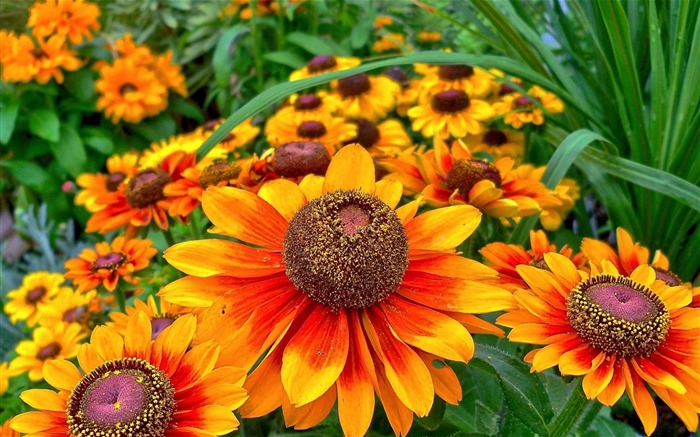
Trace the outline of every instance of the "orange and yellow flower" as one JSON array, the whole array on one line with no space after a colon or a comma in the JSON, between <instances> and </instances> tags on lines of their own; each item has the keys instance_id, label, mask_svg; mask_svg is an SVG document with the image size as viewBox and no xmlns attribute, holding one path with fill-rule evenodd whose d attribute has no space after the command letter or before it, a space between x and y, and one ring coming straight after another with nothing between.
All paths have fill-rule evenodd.
<instances>
[{"instance_id":1,"label":"orange and yellow flower","mask_svg":"<svg viewBox=\"0 0 700 437\"><path fill-rule=\"evenodd\" d=\"M215 366L220 352L219 345L209 342L190 347L196 330L195 316L182 316L166 329L153 341L151 324L144 313L138 312L130 318L126 335L122 336L112 327L100 326L93 331L89 344L83 344L78 353L78 359L82 372L68 360L51 360L44 365L43 374L46 381L59 391L36 389L24 391L19 397L36 410L18 415L11 422L12 429L39 437L78 435L101 435L124 436L153 435L172 437L224 435L236 429L239 424L232 411L240 406L247 398L241 386L245 377L244 371L236 368Z\"/></svg>"},{"instance_id":2,"label":"orange and yellow flower","mask_svg":"<svg viewBox=\"0 0 700 437\"><path fill-rule=\"evenodd\" d=\"M396 105L396 99L401 90L400 84L385 75L375 76L370 76L364 73L360 73L338 80L334 89L340 101L340 111L347 118L352 118L356 119L363 118L373 122L383 119Z\"/></svg>"},{"instance_id":3,"label":"orange and yellow flower","mask_svg":"<svg viewBox=\"0 0 700 437\"><path fill-rule=\"evenodd\" d=\"M22 34L17 37L12 33L2 35L7 40L3 42L3 69L2 76L4 81L11 82L27 82L34 80L43 84L54 78L59 84L63 82L63 70L75 71L83 64L76 56L76 53L68 48L65 43L65 37L58 35L54 35L46 39L41 38L37 39L38 47L28 35Z\"/></svg>"},{"instance_id":4,"label":"orange and yellow flower","mask_svg":"<svg viewBox=\"0 0 700 437\"><path fill-rule=\"evenodd\" d=\"M83 205L90 212L95 212L105 207L101 202L101 198L105 195L119 190L121 184L126 184L138 171L137 163L140 155L133 153L128 153L124 155L114 155L106 160L107 174L99 173L89 173L81 174L76 180L76 184L83 189L75 195L75 205Z\"/></svg>"},{"instance_id":5,"label":"orange and yellow flower","mask_svg":"<svg viewBox=\"0 0 700 437\"><path fill-rule=\"evenodd\" d=\"M468 65L440 65L430 71L420 82L420 97L422 101L426 100L439 93L449 90L460 90L465 92L469 98L473 98L478 99L486 97L491 91L493 86L494 78L490 73L477 67L472 67Z\"/></svg>"},{"instance_id":6,"label":"orange and yellow flower","mask_svg":"<svg viewBox=\"0 0 700 437\"><path fill-rule=\"evenodd\" d=\"M356 137L348 141L348 143L357 143L363 146L374 156L394 156L412 145L412 140L401 122L395 119L388 119L378 124L376 124L364 119L354 120L358 128L358 133Z\"/></svg>"},{"instance_id":7,"label":"orange and yellow flower","mask_svg":"<svg viewBox=\"0 0 700 437\"><path fill-rule=\"evenodd\" d=\"M298 185L282 179L265 183L257 195L237 188L210 188L203 194L203 208L218 233L255 246L251 247L225 238L178 243L165 252L165 260L189 275L162 288L161 298L185 306L201 307L198 342L221 341L224 352L218 362L250 368L262 354L264 358L245 383L251 397L241 411L244 417L258 417L282 406L287 426L303 429L313 426L326 417L337 400L340 422L346 435L364 435L372 419L376 391L396 434L407 434L415 414L428 415L435 395L456 404L462 396L455 374L448 366L434 364L445 359L466 362L473 356L474 346L468 327L489 325L473 315L509 308L514 304L510 291L477 281L496 278L494 270L456 254L454 249L479 225L480 213L468 204L444 208L416 216L419 200L394 210L403 191L399 183L375 181L373 158L360 145L349 145L335 154L325 177L309 176ZM442 239L434 238L435 229L442 229Z\"/></svg>"},{"instance_id":8,"label":"orange and yellow flower","mask_svg":"<svg viewBox=\"0 0 700 437\"><path fill-rule=\"evenodd\" d=\"M602 268L592 265L590 274L579 270L566 256L547 252L543 257L548 269L522 265L515 268L529 288L513 292L520 307L497 318L497 323L512 328L508 338L512 341L545 346L532 351L525 356L525 361L532 363L532 370L539 372L557 365L562 375L581 375L584 394L590 399L596 398L605 405L612 406L626 392L648 435L657 427L657 410L649 388L659 396L681 419L690 431L697 429L700 406L700 377L697 364L700 359L700 309L687 307L692 298L690 287L671 287L657 278L654 269L645 264L638 266L628 276L620 273L612 263L605 259L601 263Z\"/></svg>"},{"instance_id":9,"label":"orange and yellow flower","mask_svg":"<svg viewBox=\"0 0 700 437\"><path fill-rule=\"evenodd\" d=\"M420 132L425 137L430 139L434 137L447 138L451 136L455 138L464 138L467 134L478 135L484 131L484 123L488 122L495 114L494 109L485 101L470 98L466 92L460 89L450 89L432 95L422 103L409 109L406 113L412 122L413 131Z\"/></svg>"},{"instance_id":10,"label":"orange and yellow flower","mask_svg":"<svg viewBox=\"0 0 700 437\"><path fill-rule=\"evenodd\" d=\"M91 307L94 305L96 297L96 290L92 290L86 293L80 293L70 288L64 287L50 302L50 304L43 306L40 310L39 324L50 328L62 322L80 324L84 329L88 329L88 324L92 312Z\"/></svg>"},{"instance_id":11,"label":"orange and yellow flower","mask_svg":"<svg viewBox=\"0 0 700 437\"><path fill-rule=\"evenodd\" d=\"M20 341L16 347L17 357L10 361L9 372L12 376L27 372L30 381L39 381L43 379L42 368L45 362L54 359L69 359L76 356L81 342L87 335L79 324L60 322L52 327L40 326L33 330L33 339Z\"/></svg>"},{"instance_id":12,"label":"orange and yellow flower","mask_svg":"<svg viewBox=\"0 0 700 437\"><path fill-rule=\"evenodd\" d=\"M302 120L297 120L293 117L283 118L275 118L273 123L266 126L265 132L267 140L274 148L289 142L302 141L321 142L331 155L345 142L357 136L357 126L353 123L347 121L342 117L337 117L321 113L316 114L310 114Z\"/></svg>"},{"instance_id":13,"label":"orange and yellow flower","mask_svg":"<svg viewBox=\"0 0 700 437\"><path fill-rule=\"evenodd\" d=\"M134 285L139 284L139 277L133 276L136 271L145 269L149 264L149 260L158 252L152 245L152 240L125 239L122 235L114 239L111 244L104 242L97 243L94 249L86 248L75 258L66 261L65 266L66 270L65 277L73 280L78 292L92 290L101 285L109 291L114 291L120 279L125 282Z\"/></svg>"},{"instance_id":14,"label":"orange and yellow flower","mask_svg":"<svg viewBox=\"0 0 700 437\"><path fill-rule=\"evenodd\" d=\"M515 92L503 95L500 101L494 103L493 108L499 116L504 116L503 121L514 128L519 129L525 124L531 123L535 125L540 125L544 123L545 117L542 108L549 114L554 114L563 112L564 108L563 102L552 93L548 92L537 86L533 86L528 91L527 95L523 95Z\"/></svg>"},{"instance_id":15,"label":"orange and yellow flower","mask_svg":"<svg viewBox=\"0 0 700 437\"><path fill-rule=\"evenodd\" d=\"M168 159L172 160L171 156L181 156L177 153L184 153L188 155L195 155L199 148L211 133L209 128L198 128L191 132L172 136L168 139L152 143L150 147L144 151L139 160L139 164L140 168L150 168L159 166ZM229 151L228 147L236 144L225 145L225 140L213 147L201 160L193 160L187 162L191 165L194 161L201 168L211 164L216 161L224 160L228 157ZM244 126L242 137L247 134L248 130Z\"/></svg>"},{"instance_id":16,"label":"orange and yellow flower","mask_svg":"<svg viewBox=\"0 0 700 437\"><path fill-rule=\"evenodd\" d=\"M359 65L361 62L359 58L351 57L344 57L329 55L317 55L312 58L303 68L296 70L290 74L289 80L292 81L299 80L321 74L348 69Z\"/></svg>"},{"instance_id":17,"label":"orange and yellow flower","mask_svg":"<svg viewBox=\"0 0 700 437\"><path fill-rule=\"evenodd\" d=\"M373 51L380 53L388 51L394 51L394 50L403 52L403 48L406 47L405 38L403 34L397 33L388 33L381 36L378 40L374 42L373 47Z\"/></svg>"},{"instance_id":18,"label":"orange and yellow flower","mask_svg":"<svg viewBox=\"0 0 700 437\"><path fill-rule=\"evenodd\" d=\"M124 312L112 312L109 316L112 321L108 321L106 325L113 327L120 335L125 336L127 333L127 328L130 318L139 311L144 313L148 318L151 324L152 330L152 339L155 340L158 335L167 327L173 324L176 319L184 314L190 313L191 309L177 305L171 304L159 298L159 304L156 303L156 299L150 294L145 302L139 299L134 300L134 306L127 306Z\"/></svg>"},{"instance_id":19,"label":"orange and yellow flower","mask_svg":"<svg viewBox=\"0 0 700 437\"><path fill-rule=\"evenodd\" d=\"M47 0L43 2L37 2L33 4L29 11L30 16L26 26L32 28L32 33L38 38L43 38L55 34L70 38L71 43L80 44L84 38L88 40L92 39L92 33L100 29L99 17L100 11L97 5L81 0Z\"/></svg>"},{"instance_id":20,"label":"orange and yellow flower","mask_svg":"<svg viewBox=\"0 0 700 437\"><path fill-rule=\"evenodd\" d=\"M34 326L37 322L40 315L40 309L49 303L52 298L57 295L62 288L64 281L63 274L41 271L28 274L23 278L22 285L18 288L7 293L7 298L11 300L5 304L4 309L5 313L9 316L11 322L26 321L28 326Z\"/></svg>"},{"instance_id":21,"label":"orange and yellow flower","mask_svg":"<svg viewBox=\"0 0 700 437\"><path fill-rule=\"evenodd\" d=\"M495 159L508 156L517 162L521 162L524 152L524 142L525 138L523 133L510 130L503 130L492 127L482 134L476 135L468 135L464 140L469 149L472 153L486 152Z\"/></svg>"}]
</instances>

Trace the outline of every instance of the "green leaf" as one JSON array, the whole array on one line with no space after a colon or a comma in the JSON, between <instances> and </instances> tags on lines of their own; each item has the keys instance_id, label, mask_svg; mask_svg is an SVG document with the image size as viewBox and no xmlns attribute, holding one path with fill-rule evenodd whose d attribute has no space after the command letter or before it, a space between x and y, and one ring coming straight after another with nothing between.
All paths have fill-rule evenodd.
<instances>
[{"instance_id":1,"label":"green leaf","mask_svg":"<svg viewBox=\"0 0 700 437\"><path fill-rule=\"evenodd\" d=\"M19 104L17 100L8 100L2 99L0 102L0 143L4 144L8 143L13 133L19 109Z\"/></svg>"},{"instance_id":2,"label":"green leaf","mask_svg":"<svg viewBox=\"0 0 700 437\"><path fill-rule=\"evenodd\" d=\"M376 15L377 15L375 10L371 9L368 14L353 27L350 37L350 44L353 49L358 49L364 46L367 42L371 33Z\"/></svg>"},{"instance_id":3,"label":"green leaf","mask_svg":"<svg viewBox=\"0 0 700 437\"><path fill-rule=\"evenodd\" d=\"M233 63L232 59L235 42L249 32L250 28L246 25L240 24L236 24L225 31L218 40L212 59L212 64L214 71L216 83L223 88L228 86L229 77L233 67Z\"/></svg>"},{"instance_id":4,"label":"green leaf","mask_svg":"<svg viewBox=\"0 0 700 437\"><path fill-rule=\"evenodd\" d=\"M168 138L176 133L177 126L176 122L169 115L162 113L154 117L145 120L138 124L132 126L132 129L150 141L155 142Z\"/></svg>"},{"instance_id":5,"label":"green leaf","mask_svg":"<svg viewBox=\"0 0 700 437\"><path fill-rule=\"evenodd\" d=\"M603 416L598 416L594 421L588 431L583 434L583 437L607 437L611 436L620 437L637 437L639 434L630 426L622 422Z\"/></svg>"},{"instance_id":6,"label":"green leaf","mask_svg":"<svg viewBox=\"0 0 700 437\"><path fill-rule=\"evenodd\" d=\"M302 57L295 53L291 51L273 51L275 52L270 52L263 55L264 59L272 62L287 66L294 69L298 69L303 67L306 62Z\"/></svg>"},{"instance_id":7,"label":"green leaf","mask_svg":"<svg viewBox=\"0 0 700 437\"><path fill-rule=\"evenodd\" d=\"M490 372L498 377L509 409L532 431L541 435L548 435L547 423L554 415L542 382L537 374L530 373L530 368L519 358L512 356L497 348L480 343L476 349L475 355L470 364Z\"/></svg>"},{"instance_id":8,"label":"green leaf","mask_svg":"<svg viewBox=\"0 0 700 437\"><path fill-rule=\"evenodd\" d=\"M446 404L444 400L437 396L436 395L432 407L428 415L424 417L417 417L416 422L422 427L428 430L434 430L438 428L442 423L446 408Z\"/></svg>"},{"instance_id":9,"label":"green leaf","mask_svg":"<svg viewBox=\"0 0 700 437\"><path fill-rule=\"evenodd\" d=\"M86 127L81 130L81 136L85 144L95 150L104 155L109 155L113 153L114 148L114 144L111 137L106 132L101 129L92 127Z\"/></svg>"},{"instance_id":10,"label":"green leaf","mask_svg":"<svg viewBox=\"0 0 700 437\"><path fill-rule=\"evenodd\" d=\"M14 160L4 160L0 162L0 167L4 167L8 169L15 179L22 184L37 188L44 186L50 179L49 174L40 166L30 161Z\"/></svg>"},{"instance_id":11,"label":"green leaf","mask_svg":"<svg viewBox=\"0 0 700 437\"><path fill-rule=\"evenodd\" d=\"M286 38L288 42L298 46L301 48L314 55L327 55L332 54L344 56L348 56L348 53L342 50L338 46L323 40L319 37L300 32L293 32L288 34Z\"/></svg>"},{"instance_id":12,"label":"green leaf","mask_svg":"<svg viewBox=\"0 0 700 437\"><path fill-rule=\"evenodd\" d=\"M170 99L169 104L169 108L173 111L180 114L197 121L200 123L204 123L205 119L200 108L182 97L182 96L176 94Z\"/></svg>"},{"instance_id":13,"label":"green leaf","mask_svg":"<svg viewBox=\"0 0 700 437\"><path fill-rule=\"evenodd\" d=\"M71 73L67 74L64 83L65 88L79 101L84 103L91 102L95 95L95 72L88 68L84 68Z\"/></svg>"},{"instance_id":14,"label":"green leaf","mask_svg":"<svg viewBox=\"0 0 700 437\"><path fill-rule=\"evenodd\" d=\"M87 157L82 140L77 131L71 126L63 123L60 127L60 138L58 142L50 144L54 156L62 167L70 174L75 177L81 174L87 161Z\"/></svg>"},{"instance_id":15,"label":"green leaf","mask_svg":"<svg viewBox=\"0 0 700 437\"><path fill-rule=\"evenodd\" d=\"M33 134L38 136L48 141L57 142L59 138L60 123L57 114L52 109L42 108L38 108L32 110L29 114L29 131Z\"/></svg>"}]
</instances>

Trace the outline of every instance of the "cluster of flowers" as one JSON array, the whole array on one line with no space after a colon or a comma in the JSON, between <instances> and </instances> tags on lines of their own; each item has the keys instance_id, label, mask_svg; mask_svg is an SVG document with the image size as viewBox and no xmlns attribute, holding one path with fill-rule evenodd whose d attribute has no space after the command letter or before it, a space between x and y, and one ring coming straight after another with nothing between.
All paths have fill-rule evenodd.
<instances>
[{"instance_id":1,"label":"cluster of flowers","mask_svg":"<svg viewBox=\"0 0 700 437\"><path fill-rule=\"evenodd\" d=\"M481 249L485 264L462 256L456 249L478 228L484 214L508 220L544 211L554 217L548 226L557 227L579 193L572 182L554 191L540 184L541 170L521 165L523 140L516 127L543 123L546 113L564 109L556 97L536 87L520 94L500 74L466 66L415 66L420 76L410 80L397 68L377 76L358 74L332 83L329 89L291 97L267 122L263 131L270 148L258 156L243 150L261 131L249 121L237 127L201 160L194 153L218 122L153 146L143 153L111 157L107 174L81 175L76 201L92 212L87 231L104 233L122 228L126 236L89 250L65 266L79 292L136 280L132 273L153 255L149 243L132 238L152 223L166 231L172 219L186 223L200 206L219 238L180 242L166 249L163 258L185 275L159 290L160 307L151 296L111 315L112 323L92 329L90 341L76 348L79 367L44 352L43 378L59 392L28 390L21 397L36 410L13 418L11 428L35 435L141 435L223 435L238 426L232 410L238 408L243 417L260 417L281 407L287 426L305 430L321 422L335 406L345 435L364 435L370 427L377 396L396 435L406 435L415 416L428 415L436 395L452 405L462 400L460 382L445 361L467 362L475 355L472 334L506 335L501 328L481 318L482 314L504 312L495 322L510 329L509 340L541 346L524 356L535 372L557 366L563 375L582 375L585 396L612 406L626 391L648 434L656 427L656 410L649 388L665 401L692 431L697 428L700 409L700 325L700 291L671 273L667 260L659 251L654 257L620 228L617 251L603 242L585 239L580 254L551 244L542 231L531 234L531 249L495 242ZM358 59L318 56L292 75L291 80L358 65ZM26 315L36 311L29 284L16 296ZM424 135L429 144L414 146L412 136ZM43 343L30 352L37 358ZM423 202L432 208L419 214Z\"/></svg>"}]
</instances>

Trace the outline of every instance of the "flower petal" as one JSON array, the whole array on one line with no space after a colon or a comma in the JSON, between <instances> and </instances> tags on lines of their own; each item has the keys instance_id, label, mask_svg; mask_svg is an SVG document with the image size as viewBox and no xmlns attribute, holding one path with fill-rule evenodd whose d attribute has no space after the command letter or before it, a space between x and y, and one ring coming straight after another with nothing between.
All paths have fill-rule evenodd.
<instances>
[{"instance_id":1,"label":"flower petal","mask_svg":"<svg viewBox=\"0 0 700 437\"><path fill-rule=\"evenodd\" d=\"M614 376L615 364L615 356L614 354L607 357L597 368L585 375L582 382L582 386L585 394L588 399L594 399L606 388Z\"/></svg>"},{"instance_id":2,"label":"flower petal","mask_svg":"<svg viewBox=\"0 0 700 437\"><path fill-rule=\"evenodd\" d=\"M186 351L190 347L196 328L196 317L190 314L178 317L172 324L164 329L158 336L153 343L150 362L164 372L168 377L172 377Z\"/></svg>"},{"instance_id":3,"label":"flower petal","mask_svg":"<svg viewBox=\"0 0 700 437\"><path fill-rule=\"evenodd\" d=\"M46 389L29 389L31 390L26 390L21 393L20 398L26 403L33 408L40 410L65 412L67 406L66 401L59 396L56 392Z\"/></svg>"},{"instance_id":4,"label":"flower petal","mask_svg":"<svg viewBox=\"0 0 700 437\"><path fill-rule=\"evenodd\" d=\"M261 277L284 271L285 267L280 253L267 251L226 240L218 239L187 241L173 245L164 252L163 257L172 265L187 274L199 277L208 277L216 275L228 275L238 277Z\"/></svg>"},{"instance_id":5,"label":"flower petal","mask_svg":"<svg viewBox=\"0 0 700 437\"><path fill-rule=\"evenodd\" d=\"M376 183L376 190L374 194L390 207L394 210L401 199L403 192L403 187L400 182L388 180L384 179Z\"/></svg>"},{"instance_id":6,"label":"flower petal","mask_svg":"<svg viewBox=\"0 0 700 437\"><path fill-rule=\"evenodd\" d=\"M124 347L124 342L122 336L113 327L103 325L95 328L91 336L90 344L94 349L97 354L101 357L103 361L108 361L121 358L123 357Z\"/></svg>"},{"instance_id":7,"label":"flower petal","mask_svg":"<svg viewBox=\"0 0 700 437\"><path fill-rule=\"evenodd\" d=\"M372 380L375 376L371 376L363 361L361 354L361 349L366 349L367 347L363 332L358 329L350 329L350 346L346 365L337 381L338 413L341 425L346 436L361 436L365 435L370 425L374 410L375 398Z\"/></svg>"},{"instance_id":8,"label":"flower petal","mask_svg":"<svg viewBox=\"0 0 700 437\"><path fill-rule=\"evenodd\" d=\"M462 391L461 384L455 373L449 365L445 361L438 357L428 353L419 352L420 356L423 360L431 375L436 394L448 403L457 405L462 398Z\"/></svg>"},{"instance_id":9,"label":"flower petal","mask_svg":"<svg viewBox=\"0 0 700 437\"><path fill-rule=\"evenodd\" d=\"M410 260L408 269L412 271L424 272L441 276L474 280L483 279L495 279L499 274L491 268L471 259L456 255L448 254L427 258Z\"/></svg>"},{"instance_id":10,"label":"flower petal","mask_svg":"<svg viewBox=\"0 0 700 437\"><path fill-rule=\"evenodd\" d=\"M258 195L271 205L289 222L299 209L307 203L307 199L304 193L296 183L283 179L278 179L265 182L258 192Z\"/></svg>"},{"instance_id":11,"label":"flower petal","mask_svg":"<svg viewBox=\"0 0 700 437\"><path fill-rule=\"evenodd\" d=\"M479 210L469 205L456 205L428 211L415 218L406 225L406 233L408 237L410 249L435 250L435 251L450 250L460 245L478 227L481 217Z\"/></svg>"},{"instance_id":12,"label":"flower petal","mask_svg":"<svg viewBox=\"0 0 700 437\"><path fill-rule=\"evenodd\" d=\"M366 193L375 194L375 168L373 160L371 156L362 146L355 144L351 144L341 149L334 155L328 168L324 182L323 189L324 194L332 192L340 189L347 190L359 190Z\"/></svg>"},{"instance_id":13,"label":"flower petal","mask_svg":"<svg viewBox=\"0 0 700 437\"><path fill-rule=\"evenodd\" d=\"M187 276L176 280L166 285L159 291L158 295L164 300L170 303L187 307L200 308L209 307L226 292L243 287L260 279L256 278L238 278L227 276L216 276L204 278L200 278L191 276Z\"/></svg>"},{"instance_id":14,"label":"flower petal","mask_svg":"<svg viewBox=\"0 0 700 437\"><path fill-rule=\"evenodd\" d=\"M334 385L320 397L308 404L299 407L295 407L285 399L282 406L286 427L292 427L296 430L301 430L310 428L316 425L326 418L332 409L336 400L336 390Z\"/></svg>"},{"instance_id":15,"label":"flower petal","mask_svg":"<svg viewBox=\"0 0 700 437\"><path fill-rule=\"evenodd\" d=\"M623 361L622 365L623 373L626 385L626 390L630 400L642 423L646 434L649 435L655 430L657 423L657 412L654 401L647 389L642 379L633 371L629 368L627 363Z\"/></svg>"},{"instance_id":16,"label":"flower petal","mask_svg":"<svg viewBox=\"0 0 700 437\"><path fill-rule=\"evenodd\" d=\"M215 435L224 435L238 428L239 423L232 411L223 406L217 405L207 405L196 409L182 412L177 412L173 418L179 427L185 428L189 427L201 429Z\"/></svg>"},{"instance_id":17,"label":"flower petal","mask_svg":"<svg viewBox=\"0 0 700 437\"><path fill-rule=\"evenodd\" d=\"M380 398L381 404L385 411L387 417L396 436L403 436L407 435L411 427L413 420L413 412L408 408L402 402L398 397L388 380L386 375L378 368L377 375L377 394Z\"/></svg>"},{"instance_id":18,"label":"flower petal","mask_svg":"<svg viewBox=\"0 0 700 437\"><path fill-rule=\"evenodd\" d=\"M125 355L129 357L134 357L146 360L150 357L150 348L152 337L152 326L149 317L142 311L138 311L130 317L127 323L124 340L124 347Z\"/></svg>"},{"instance_id":19,"label":"flower petal","mask_svg":"<svg viewBox=\"0 0 700 437\"><path fill-rule=\"evenodd\" d=\"M311 174L306 176L300 181L299 186L308 201L319 197L323 195L323 186L325 178L321 176Z\"/></svg>"}]
</instances>

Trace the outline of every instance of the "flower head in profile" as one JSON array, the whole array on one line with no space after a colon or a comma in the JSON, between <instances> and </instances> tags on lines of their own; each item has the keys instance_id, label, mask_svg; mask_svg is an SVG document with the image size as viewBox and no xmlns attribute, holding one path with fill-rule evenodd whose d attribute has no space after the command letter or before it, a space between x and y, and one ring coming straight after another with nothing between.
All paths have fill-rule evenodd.
<instances>
[{"instance_id":1,"label":"flower head in profile","mask_svg":"<svg viewBox=\"0 0 700 437\"><path fill-rule=\"evenodd\" d=\"M526 95L514 92L503 95L500 101L494 103L493 108L499 116L504 116L503 121L517 130L526 124L542 125L545 120L545 112L549 114L554 114L563 112L564 108L563 102L552 93L548 92L537 86L532 86Z\"/></svg>"},{"instance_id":2,"label":"flower head in profile","mask_svg":"<svg viewBox=\"0 0 700 437\"><path fill-rule=\"evenodd\" d=\"M191 346L197 324L193 315L181 317L152 340L151 324L145 314L138 312L130 318L126 335L122 336L113 327L99 326L93 332L89 344L82 345L77 355L81 370L67 360L50 360L43 366L43 375L46 381L59 391L36 389L24 391L20 396L27 404L37 410L17 415L10 424L13 430L38 436L75 436L84 435L178 437L197 435L222 435L237 429L238 423L232 410L239 407L247 398L241 386L245 377L245 372L237 368L214 366L220 352L220 347L212 342Z\"/></svg>"},{"instance_id":3,"label":"flower head in profile","mask_svg":"<svg viewBox=\"0 0 700 437\"><path fill-rule=\"evenodd\" d=\"M362 118L375 122L383 118L395 108L397 95L402 91L400 87L396 82L385 75L375 76L370 76L365 73L360 73L338 80L334 88L340 102L340 110L345 117L357 119Z\"/></svg>"},{"instance_id":4,"label":"flower head in profile","mask_svg":"<svg viewBox=\"0 0 700 437\"><path fill-rule=\"evenodd\" d=\"M87 335L82 327L76 323L60 322L52 327L40 326L33 329L33 340L23 340L18 343L16 349L18 356L10 362L9 371L12 376L27 372L31 381L42 381L42 368L45 362L54 359L69 359L76 356L81 342Z\"/></svg>"},{"instance_id":5,"label":"flower head in profile","mask_svg":"<svg viewBox=\"0 0 700 437\"><path fill-rule=\"evenodd\" d=\"M86 248L75 258L66 261L65 266L66 270L65 277L73 280L78 292L91 290L101 285L109 291L114 291L120 280L133 285L137 285L140 279L133 274L148 267L150 258L156 255L157 251L152 245L152 240L127 239L122 236L114 238L111 244L106 242L98 242L94 249Z\"/></svg>"},{"instance_id":6,"label":"flower head in profile","mask_svg":"<svg viewBox=\"0 0 700 437\"><path fill-rule=\"evenodd\" d=\"M290 81L299 80L321 74L348 69L359 65L361 62L359 58L351 57L343 57L331 55L317 55L312 58L305 66L300 69L296 70L290 74Z\"/></svg>"},{"instance_id":7,"label":"flower head in profile","mask_svg":"<svg viewBox=\"0 0 700 437\"><path fill-rule=\"evenodd\" d=\"M484 101L470 98L466 91L459 89L449 89L429 96L416 106L409 109L406 113L412 122L413 130L421 133L424 137L429 138L437 137L445 139L451 137L459 139L469 134L474 135L481 134L485 129L484 124L489 121L495 114L491 105Z\"/></svg>"},{"instance_id":8,"label":"flower head in profile","mask_svg":"<svg viewBox=\"0 0 700 437\"><path fill-rule=\"evenodd\" d=\"M175 244L164 254L168 262L189 275L162 288L161 298L182 305L202 308L198 316L202 325L196 341L214 340L222 343L221 363L250 368L260 357L264 357L245 384L251 397L241 411L244 417L258 417L282 406L287 426L305 430L323 420L337 402L340 422L346 435L363 435L371 424L376 392L397 435L407 433L415 413L421 416L429 413L435 395L455 404L462 396L454 371L439 363L445 359L466 362L473 356L474 346L468 327L489 325L474 315L512 307L511 292L479 281L496 278L494 270L456 254L454 249L479 225L480 212L467 204L416 214L419 200L396 209L403 190L400 184L387 181L375 182L374 163L368 152L358 145L348 145L333 157L325 177L309 175L298 185L280 178L263 184L257 195L237 188L209 188L203 195L203 210L215 226L214 232L238 240L212 239Z\"/></svg>"},{"instance_id":9,"label":"flower head in profile","mask_svg":"<svg viewBox=\"0 0 700 437\"><path fill-rule=\"evenodd\" d=\"M74 44L79 44L85 39L92 40L92 33L100 29L100 24L98 20L100 13L99 7L92 3L81 0L46 0L42 2L35 2L29 10L29 19L26 26L32 28L32 32L37 38L41 38L56 34L66 37Z\"/></svg>"},{"instance_id":10,"label":"flower head in profile","mask_svg":"<svg viewBox=\"0 0 700 437\"><path fill-rule=\"evenodd\" d=\"M621 274L611 262L603 259L601 269L592 264L590 274L580 271L565 255L547 253L543 256L547 269L524 265L515 268L529 288L513 292L520 307L499 317L497 323L512 328L508 336L511 341L544 346L525 355L525 361L532 363L532 370L538 372L557 365L562 375L583 375L582 386L586 396L611 407L626 392L648 435L657 427L657 410L649 389L656 393L681 419L690 431L697 429L700 406L700 378L697 365L700 359L700 309L688 307L692 297L690 287L671 287L657 278L654 269L645 264L637 267L628 275Z\"/></svg>"},{"instance_id":11,"label":"flower head in profile","mask_svg":"<svg viewBox=\"0 0 700 437\"><path fill-rule=\"evenodd\" d=\"M30 326L34 326L37 322L40 315L40 309L49 303L52 298L57 295L62 288L68 288L62 286L65 280L62 274L41 271L28 274L24 277L20 287L7 293L8 302L4 305L4 311L9 315L11 323L16 323L19 321L25 321Z\"/></svg>"}]
</instances>

